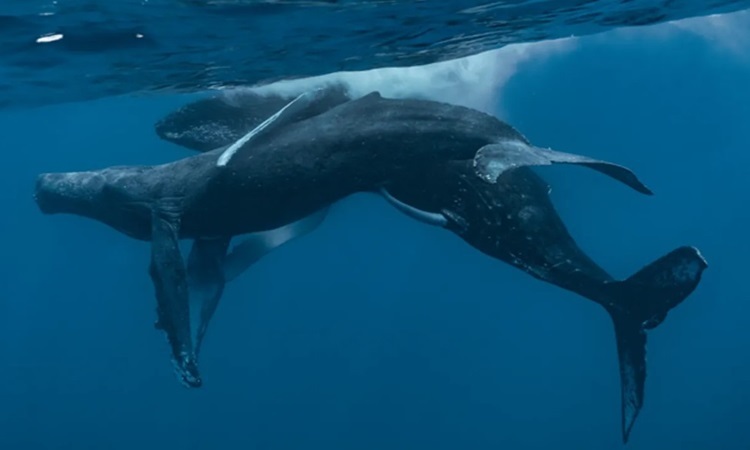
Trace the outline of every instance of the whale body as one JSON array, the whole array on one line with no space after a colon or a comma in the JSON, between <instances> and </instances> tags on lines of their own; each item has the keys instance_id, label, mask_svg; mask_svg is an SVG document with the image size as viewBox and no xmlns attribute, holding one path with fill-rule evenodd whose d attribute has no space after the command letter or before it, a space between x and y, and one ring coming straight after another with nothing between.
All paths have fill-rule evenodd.
<instances>
[{"instance_id":1,"label":"whale body","mask_svg":"<svg viewBox=\"0 0 750 450\"><path fill-rule=\"evenodd\" d=\"M529 167L559 163L584 165L616 179L644 194L652 193L628 168L595 159L534 147L520 132L495 117L468 108L417 99L386 99L375 93L351 100L336 90L309 97L310 102L292 103L300 100L271 98L277 113L266 119L226 121L211 114L217 105L212 99L179 111L156 124L161 137L177 137L179 144L200 151L214 149L159 166L116 166L88 172L41 174L37 180L35 198L43 213L71 213L98 220L134 238L152 242L150 272L157 296L157 327L165 331L171 346L173 363L181 380L190 387L202 385L196 360L201 340L221 297L225 283L242 273L265 253L299 235L310 232L324 218L327 206L356 192L379 192L400 210L429 225L445 227L480 251L516 267L539 279L574 292L606 308L615 325L622 389L623 438L625 442L643 403L646 331L662 323L670 309L683 301L696 287L707 264L695 247L681 247L650 264L626 280L614 280L578 247L553 208L547 184ZM190 133L191 124L207 122L225 126L221 133ZM189 258L184 262L177 243L182 239L194 240ZM232 238L250 233L252 237L229 250ZM238 114L249 114L253 107L240 104Z\"/></svg>"}]
</instances>

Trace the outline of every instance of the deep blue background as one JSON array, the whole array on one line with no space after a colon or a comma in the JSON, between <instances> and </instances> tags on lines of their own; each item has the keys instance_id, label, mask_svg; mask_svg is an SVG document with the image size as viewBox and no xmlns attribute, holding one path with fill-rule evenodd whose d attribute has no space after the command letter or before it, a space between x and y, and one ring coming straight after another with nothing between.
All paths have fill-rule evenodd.
<instances>
[{"instance_id":1,"label":"deep blue background","mask_svg":"<svg viewBox=\"0 0 750 450\"><path fill-rule=\"evenodd\" d=\"M620 447L620 399L613 332L606 314L591 302L535 280L472 249L450 233L413 222L373 196L360 195L339 203L319 231L274 252L228 288L202 351L203 389L186 391L173 376L163 335L153 329L154 299L147 272L148 247L91 221L66 216L42 217L31 199L35 174L43 171L80 170L115 164L163 162L188 154L155 138L153 122L184 102L185 98L125 98L2 114L0 121L4 159L0 179L2 257L0 261L0 449L416 449L599 449ZM502 107L507 119L539 145L613 160L631 166L657 194L647 198L584 168L558 167L540 170L553 184L553 197L578 242L614 274L623 278L678 245L697 245L711 264L698 290L650 334L646 403L627 448L750 449L750 290L747 286L750 214L747 210L750 102L750 62L692 34L613 33L580 39L574 51L525 64L505 88Z\"/></svg>"}]
</instances>

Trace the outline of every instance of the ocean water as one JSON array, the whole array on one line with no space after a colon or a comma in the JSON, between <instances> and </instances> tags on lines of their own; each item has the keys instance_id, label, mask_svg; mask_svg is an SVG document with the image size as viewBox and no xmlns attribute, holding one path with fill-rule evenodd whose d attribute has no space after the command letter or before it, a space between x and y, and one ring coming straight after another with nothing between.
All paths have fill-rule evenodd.
<instances>
[{"instance_id":1,"label":"ocean water","mask_svg":"<svg viewBox=\"0 0 750 450\"><path fill-rule=\"evenodd\" d=\"M148 274L149 247L79 216L42 216L32 198L35 176L40 172L94 169L111 165L160 163L191 155L188 151L157 139L153 123L201 94L124 95L63 103L51 100L0 110L5 160L0 178L2 257L0 261L0 449L24 449L438 449L750 449L750 288L747 284L750 213L746 207L750 109L750 13L738 12L570 38L523 43L436 66L338 75L356 89L400 96L419 95L474 106L507 120L538 145L613 160L633 168L656 194L647 198L584 168L557 166L537 170L551 184L554 203L580 246L615 276L624 277L679 245L697 245L710 264L698 289L649 335L645 404L626 447L620 434L620 394L614 336L609 317L596 305L481 254L449 232L415 222L372 195L357 195L336 204L320 229L273 252L228 287L201 352L203 388L187 390L174 379L163 334L154 329L154 298ZM299 80L265 89L301 89L320 81Z\"/></svg>"},{"instance_id":2,"label":"ocean water","mask_svg":"<svg viewBox=\"0 0 750 450\"><path fill-rule=\"evenodd\" d=\"M704 15L732 12L750 8L750 0L511 0L491 2L472 0L411 1L407 0L122 0L4 0L0 12L0 107L38 105L135 93L192 92L197 88L241 86L285 78L318 75L338 71L425 64L466 56L508 44L590 34L620 27L651 24Z\"/></svg>"}]
</instances>

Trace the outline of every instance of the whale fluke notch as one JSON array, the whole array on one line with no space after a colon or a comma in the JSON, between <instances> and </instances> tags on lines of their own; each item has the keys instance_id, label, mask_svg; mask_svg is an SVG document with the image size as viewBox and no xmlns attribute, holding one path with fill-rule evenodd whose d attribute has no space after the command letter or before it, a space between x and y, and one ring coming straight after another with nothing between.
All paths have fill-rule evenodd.
<instances>
[{"instance_id":1,"label":"whale fluke notch","mask_svg":"<svg viewBox=\"0 0 750 450\"><path fill-rule=\"evenodd\" d=\"M594 159L579 155L555 151L550 149L544 149L530 145L518 140L510 140L487 145L479 149L474 159L474 166L478 176L488 182L495 183L500 175L506 171L525 166L540 166L556 164L573 164L588 167L609 176L646 195L653 195L652 191L640 181L636 175L628 168L610 162Z\"/></svg>"},{"instance_id":2,"label":"whale fluke notch","mask_svg":"<svg viewBox=\"0 0 750 450\"><path fill-rule=\"evenodd\" d=\"M643 404L646 373L646 353L647 331L654 328L664 321L669 311L680 303L693 292L699 283L703 272L709 266L696 248L687 246L678 248L645 267L629 278L623 281L612 281L605 284L605 292L612 302L604 304L614 323L618 354L621 385L622 431L623 442L627 443L631 431Z\"/></svg>"}]
</instances>

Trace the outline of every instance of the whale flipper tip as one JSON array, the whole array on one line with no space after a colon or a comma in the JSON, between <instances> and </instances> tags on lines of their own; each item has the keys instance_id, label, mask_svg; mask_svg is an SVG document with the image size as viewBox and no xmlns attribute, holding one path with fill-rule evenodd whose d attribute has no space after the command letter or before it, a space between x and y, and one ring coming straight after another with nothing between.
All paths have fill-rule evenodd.
<instances>
[{"instance_id":1,"label":"whale flipper tip","mask_svg":"<svg viewBox=\"0 0 750 450\"><path fill-rule=\"evenodd\" d=\"M630 169L620 165L579 155L535 147L519 140L507 140L502 142L486 145L477 151L473 162L476 174L485 181L493 183L505 172L522 166L543 166L555 164L573 164L588 167L619 181L639 192L648 195L654 194Z\"/></svg>"}]
</instances>

